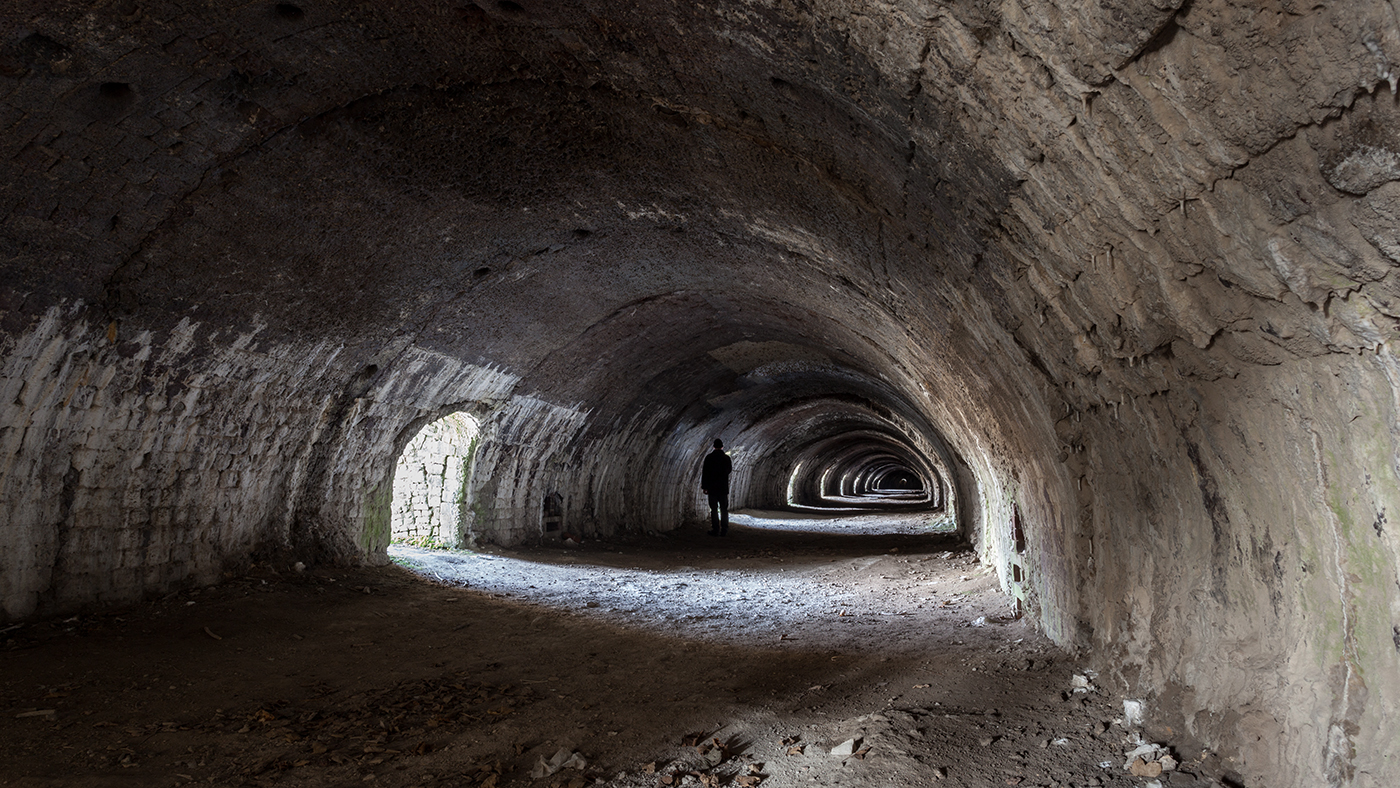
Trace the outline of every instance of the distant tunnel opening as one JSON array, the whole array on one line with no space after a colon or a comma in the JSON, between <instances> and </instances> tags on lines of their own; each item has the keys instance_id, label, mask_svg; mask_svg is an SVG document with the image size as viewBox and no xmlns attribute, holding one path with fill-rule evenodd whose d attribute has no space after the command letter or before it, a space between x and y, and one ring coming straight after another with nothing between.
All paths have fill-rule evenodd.
<instances>
[{"instance_id":1,"label":"distant tunnel opening","mask_svg":"<svg viewBox=\"0 0 1400 788\"><path fill-rule=\"evenodd\" d=\"M794 516L810 518L803 528L840 533L854 528L867 533L879 533L883 514L891 533L946 533L958 530L958 524L938 462L912 446L913 441L903 436L867 430L840 433L812 443L800 452L801 459L791 468L786 483L786 502L781 508ZM752 521L756 527L771 527L773 511Z\"/></svg>"},{"instance_id":2,"label":"distant tunnel opening","mask_svg":"<svg viewBox=\"0 0 1400 788\"><path fill-rule=\"evenodd\" d=\"M882 471L873 482L871 490L875 492L894 491L920 491L925 489L924 482L917 473L905 468L895 468Z\"/></svg>"},{"instance_id":3,"label":"distant tunnel opening","mask_svg":"<svg viewBox=\"0 0 1400 788\"><path fill-rule=\"evenodd\" d=\"M859 431L833 436L810 448L803 463L796 467L789 482L789 505L799 509L823 509L837 511L943 511L946 507L943 477L936 461L915 448L903 437L876 431Z\"/></svg>"}]
</instances>

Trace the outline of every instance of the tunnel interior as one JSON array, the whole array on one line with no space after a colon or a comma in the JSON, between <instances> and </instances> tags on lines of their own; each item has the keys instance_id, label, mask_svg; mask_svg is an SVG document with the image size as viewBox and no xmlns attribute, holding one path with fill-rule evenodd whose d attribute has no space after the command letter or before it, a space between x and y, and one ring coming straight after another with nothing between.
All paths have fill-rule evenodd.
<instances>
[{"instance_id":1,"label":"tunnel interior","mask_svg":"<svg viewBox=\"0 0 1400 788\"><path fill-rule=\"evenodd\" d=\"M732 448L734 505L772 511L943 513L1038 629L1144 703L1155 722L1238 759L1240 773L1275 786L1400 784L1400 743L1390 732L1400 692L1400 536L1387 518L1400 504L1400 363L1392 351L1400 317L1400 111L1396 96L1400 36L1393 2L915 2L465 2L194 5L142 2L11 3L0 14L0 215L0 557L3 621L60 615L210 583L256 559L308 565L383 564L395 532L395 465L424 426L454 412L476 421L448 530L461 545L523 545L569 533L593 541L704 525L699 459L714 437Z\"/></svg>"}]
</instances>

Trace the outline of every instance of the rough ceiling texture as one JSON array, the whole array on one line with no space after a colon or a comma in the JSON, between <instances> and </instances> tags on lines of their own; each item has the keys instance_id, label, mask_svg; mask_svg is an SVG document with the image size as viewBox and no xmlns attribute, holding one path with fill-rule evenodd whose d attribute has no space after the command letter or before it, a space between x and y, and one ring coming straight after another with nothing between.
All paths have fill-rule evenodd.
<instances>
[{"instance_id":1,"label":"rough ceiling texture","mask_svg":"<svg viewBox=\"0 0 1400 788\"><path fill-rule=\"evenodd\" d=\"M699 520L698 459L716 434L736 448L738 501L773 504L821 491L823 464L894 460L944 489L966 532L1053 639L1087 654L1180 743L1228 750L1251 786L1400 785L1400 587L1397 583L1400 409L1400 109L1400 31L1393 3L1128 0L653 2L217 2L9 2L0 12L0 603L7 619L133 599L267 553L317 560L383 560L394 457L417 429L439 414L465 409L484 420L471 488L474 538L510 543L539 537L542 500L558 492L570 524L596 537ZM1018 555L1011 525L1019 515L1027 542Z\"/></svg>"}]
</instances>

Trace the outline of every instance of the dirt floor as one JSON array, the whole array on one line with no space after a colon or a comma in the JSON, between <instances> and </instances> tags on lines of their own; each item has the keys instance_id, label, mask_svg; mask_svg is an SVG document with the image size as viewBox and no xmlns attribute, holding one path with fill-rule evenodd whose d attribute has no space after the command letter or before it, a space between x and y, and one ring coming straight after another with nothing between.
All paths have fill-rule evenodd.
<instances>
[{"instance_id":1,"label":"dirt floor","mask_svg":"<svg viewBox=\"0 0 1400 788\"><path fill-rule=\"evenodd\" d=\"M1208 786L1210 766L1182 753L1180 766L1147 752L1126 771L1127 752L1140 742L1124 720L1124 706L1012 613L991 572L951 537L915 533L907 519L867 517L833 522L739 516L726 539L686 531L625 543L468 553L394 548L395 565L370 569L262 567L211 588L181 592L136 608L21 625L0 634L0 785L45 786L585 786L733 785Z\"/></svg>"}]
</instances>

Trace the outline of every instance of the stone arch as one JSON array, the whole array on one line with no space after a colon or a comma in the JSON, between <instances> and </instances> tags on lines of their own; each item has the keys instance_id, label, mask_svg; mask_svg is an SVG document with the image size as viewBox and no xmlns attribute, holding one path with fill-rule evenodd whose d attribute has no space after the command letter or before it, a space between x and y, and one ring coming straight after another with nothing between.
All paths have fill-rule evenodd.
<instances>
[{"instance_id":1,"label":"stone arch","mask_svg":"<svg viewBox=\"0 0 1400 788\"><path fill-rule=\"evenodd\" d=\"M400 454L394 469L391 540L423 546L457 546L463 542L464 512L468 510L468 493L479 430L478 420L459 410L423 425L406 444Z\"/></svg>"}]
</instances>

